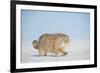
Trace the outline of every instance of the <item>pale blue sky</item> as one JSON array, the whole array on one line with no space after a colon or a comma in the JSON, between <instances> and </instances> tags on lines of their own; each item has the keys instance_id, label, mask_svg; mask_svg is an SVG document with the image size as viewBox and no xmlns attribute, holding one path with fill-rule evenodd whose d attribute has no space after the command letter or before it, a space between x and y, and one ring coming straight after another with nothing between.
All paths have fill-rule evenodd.
<instances>
[{"instance_id":1,"label":"pale blue sky","mask_svg":"<svg viewBox=\"0 0 100 73\"><path fill-rule=\"evenodd\" d=\"M63 33L67 34L72 38L70 39L79 40L89 40L90 32L90 14L88 13L82 13L62 12L46 11L38 11L26 10L22 10L21 14L22 16L22 41L31 41L35 39L38 39L41 34L48 33Z\"/></svg>"}]
</instances>

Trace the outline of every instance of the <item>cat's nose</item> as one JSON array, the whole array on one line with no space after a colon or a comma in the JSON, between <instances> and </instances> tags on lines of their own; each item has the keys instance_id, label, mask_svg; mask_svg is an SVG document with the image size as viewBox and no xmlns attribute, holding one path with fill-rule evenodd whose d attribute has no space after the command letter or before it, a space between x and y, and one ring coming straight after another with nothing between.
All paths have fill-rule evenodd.
<instances>
[{"instance_id":1,"label":"cat's nose","mask_svg":"<svg viewBox=\"0 0 100 73\"><path fill-rule=\"evenodd\" d=\"M69 53L65 52L64 55L67 55Z\"/></svg>"}]
</instances>

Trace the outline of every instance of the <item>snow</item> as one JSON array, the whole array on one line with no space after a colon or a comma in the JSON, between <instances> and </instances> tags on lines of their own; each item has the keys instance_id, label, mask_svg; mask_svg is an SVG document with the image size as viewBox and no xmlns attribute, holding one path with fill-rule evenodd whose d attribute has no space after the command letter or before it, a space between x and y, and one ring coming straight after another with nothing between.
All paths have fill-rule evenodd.
<instances>
[{"instance_id":1,"label":"snow","mask_svg":"<svg viewBox=\"0 0 100 73\"><path fill-rule=\"evenodd\" d=\"M90 58L90 44L89 40L75 40L71 41L68 47L64 49L69 53L67 55L63 56L54 56L50 55L44 56L40 56L37 49L33 48L32 44L30 43L32 42L22 43L22 44L21 59L22 64L23 63L27 63L42 62L54 62L58 61L56 62L61 61L67 61L82 60L89 60Z\"/></svg>"}]
</instances>

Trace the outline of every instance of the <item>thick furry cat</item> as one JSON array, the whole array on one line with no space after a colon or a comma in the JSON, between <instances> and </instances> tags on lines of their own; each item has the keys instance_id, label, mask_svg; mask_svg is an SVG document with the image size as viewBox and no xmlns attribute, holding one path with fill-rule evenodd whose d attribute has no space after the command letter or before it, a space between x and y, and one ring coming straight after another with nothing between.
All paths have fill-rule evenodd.
<instances>
[{"instance_id":1,"label":"thick furry cat","mask_svg":"<svg viewBox=\"0 0 100 73\"><path fill-rule=\"evenodd\" d=\"M70 41L69 36L61 33L56 33L54 34L45 34L41 35L38 41L36 40L35 39L32 43L33 47L37 49L39 52L40 56L44 56L48 54L46 53L52 53L56 56L66 55L68 53L64 51L65 48L69 42Z\"/></svg>"}]
</instances>

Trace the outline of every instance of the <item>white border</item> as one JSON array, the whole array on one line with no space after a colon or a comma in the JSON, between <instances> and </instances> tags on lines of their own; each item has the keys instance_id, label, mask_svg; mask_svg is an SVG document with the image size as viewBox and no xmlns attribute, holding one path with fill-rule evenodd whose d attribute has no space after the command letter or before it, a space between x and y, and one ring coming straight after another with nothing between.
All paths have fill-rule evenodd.
<instances>
[{"instance_id":1,"label":"white border","mask_svg":"<svg viewBox=\"0 0 100 73\"><path fill-rule=\"evenodd\" d=\"M32 68L47 67L60 66L64 66L79 65L94 64L94 32L93 34L94 30L94 10L92 9L76 8L64 7L57 7L43 6L39 6L31 5L33 6L29 5L16 5L16 67L17 69L26 68ZM20 30L21 26L20 28L21 16L20 18L21 14L21 9L34 10L41 10L56 11L65 11L69 12L67 11L72 12L81 12L90 13L90 26L91 24L90 29L90 60L76 61L61 62L49 62L49 65L47 62L43 63L44 62L38 63L21 63L21 52L20 54L21 46L20 48L21 44L21 36L20 38L21 34L21 28Z\"/></svg>"}]
</instances>

